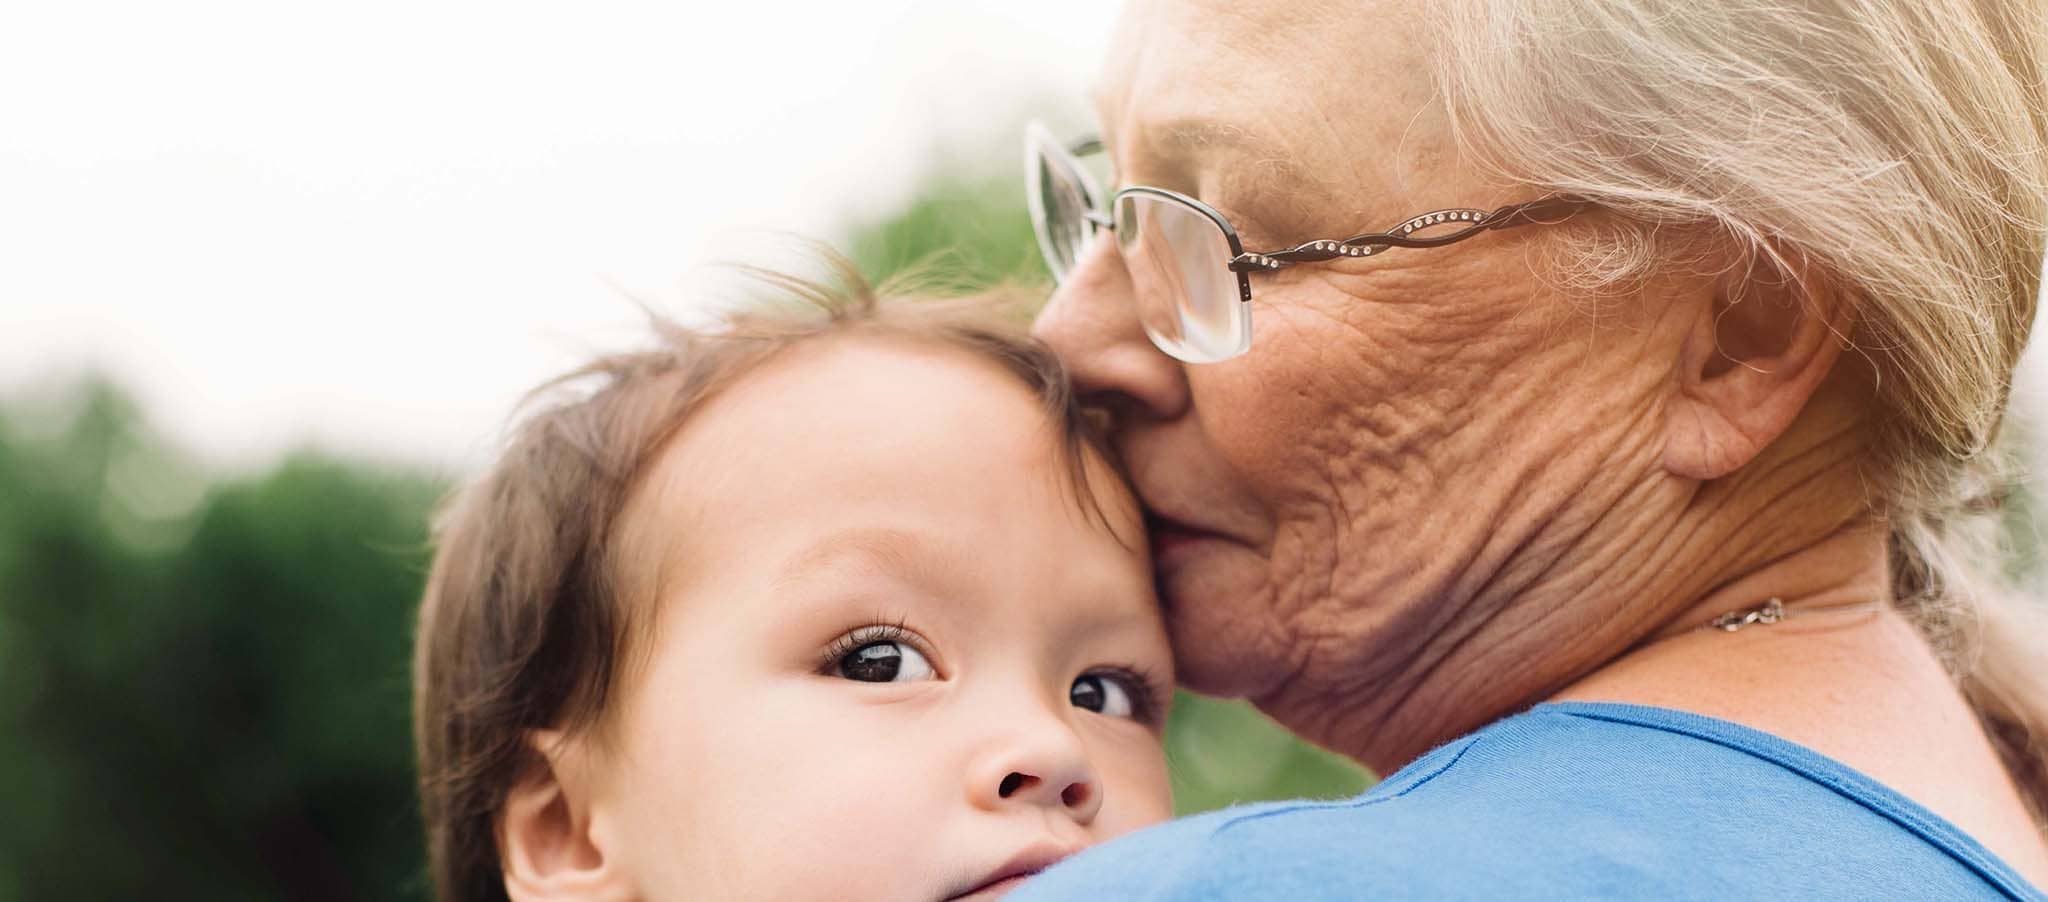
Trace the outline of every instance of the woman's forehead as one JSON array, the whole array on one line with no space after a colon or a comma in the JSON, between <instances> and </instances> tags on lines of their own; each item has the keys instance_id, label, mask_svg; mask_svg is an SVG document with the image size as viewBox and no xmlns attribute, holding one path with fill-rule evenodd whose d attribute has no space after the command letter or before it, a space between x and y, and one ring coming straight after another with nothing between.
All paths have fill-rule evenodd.
<instances>
[{"instance_id":1,"label":"woman's forehead","mask_svg":"<svg viewBox=\"0 0 2048 902\"><path fill-rule=\"evenodd\" d=\"M1424 64L1424 33L1416 7L1385 3L1293 4L1257 0L1225 3L1208 0L1138 0L1127 7L1096 85L1095 102L1103 137L1125 168L1183 171L1247 164L1310 188L1312 182L1372 178L1371 169L1390 174L1398 162L1387 158L1397 148L1439 152L1446 135L1430 72Z\"/></svg>"}]
</instances>

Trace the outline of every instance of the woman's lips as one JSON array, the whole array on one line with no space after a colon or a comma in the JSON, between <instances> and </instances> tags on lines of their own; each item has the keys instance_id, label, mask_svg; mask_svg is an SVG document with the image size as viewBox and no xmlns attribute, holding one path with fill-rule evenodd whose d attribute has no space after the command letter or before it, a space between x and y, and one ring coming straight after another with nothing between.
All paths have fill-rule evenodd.
<instances>
[{"instance_id":1,"label":"woman's lips","mask_svg":"<svg viewBox=\"0 0 2048 902\"><path fill-rule=\"evenodd\" d=\"M1155 570L1162 573L1178 566L1190 556L1199 553L1202 546L1224 540L1223 536L1212 531L1191 526L1153 513L1147 517L1147 528L1150 539Z\"/></svg>"}]
</instances>

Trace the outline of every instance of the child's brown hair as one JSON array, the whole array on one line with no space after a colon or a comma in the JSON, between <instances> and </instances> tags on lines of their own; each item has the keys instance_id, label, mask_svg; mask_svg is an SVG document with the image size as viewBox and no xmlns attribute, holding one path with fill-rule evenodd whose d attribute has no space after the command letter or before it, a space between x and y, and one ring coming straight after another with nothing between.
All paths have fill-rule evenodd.
<instances>
[{"instance_id":1,"label":"child's brown hair","mask_svg":"<svg viewBox=\"0 0 2048 902\"><path fill-rule=\"evenodd\" d=\"M1085 477L1088 453L1110 456L1088 424L1056 359L987 301L881 300L846 262L834 259L837 288L769 274L763 278L801 303L752 309L705 330L654 320L655 348L602 357L536 389L501 455L485 473L449 498L436 523L437 550L419 613L414 664L414 723L421 801L436 895L446 901L506 899L497 840L497 820L508 789L541 760L527 739L533 730L598 728L634 635L645 630L647 604L622 597L614 537L635 484L686 420L712 395L776 355L819 337L867 335L956 348L1001 366L1042 400L1061 442L1082 505L1101 517Z\"/></svg>"}]
</instances>

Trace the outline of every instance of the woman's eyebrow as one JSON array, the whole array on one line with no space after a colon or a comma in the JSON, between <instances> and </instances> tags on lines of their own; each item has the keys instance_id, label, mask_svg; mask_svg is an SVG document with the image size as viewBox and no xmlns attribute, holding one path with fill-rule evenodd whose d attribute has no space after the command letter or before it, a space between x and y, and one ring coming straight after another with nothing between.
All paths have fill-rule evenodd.
<instances>
[{"instance_id":1,"label":"woman's eyebrow","mask_svg":"<svg viewBox=\"0 0 2048 902\"><path fill-rule=\"evenodd\" d=\"M1122 151L1130 154L1133 169L1167 169L1190 176L1206 167L1232 179L1257 178L1262 190L1312 184L1307 172L1297 164L1281 145L1255 130L1215 119L1190 116L1140 123L1133 131L1137 142ZM1113 140L1105 134L1105 143Z\"/></svg>"},{"instance_id":2,"label":"woman's eyebrow","mask_svg":"<svg viewBox=\"0 0 2048 902\"><path fill-rule=\"evenodd\" d=\"M1279 148L1261 134L1236 124L1201 116L1177 116L1169 118L1140 121L1133 130L1140 142L1133 149L1176 158L1197 158L1210 155L1213 150L1242 151L1251 156L1276 156Z\"/></svg>"},{"instance_id":3,"label":"woman's eyebrow","mask_svg":"<svg viewBox=\"0 0 2048 902\"><path fill-rule=\"evenodd\" d=\"M1239 126L1207 119L1193 118L1182 118L1164 122L1147 129L1148 133L1157 135L1160 142L1169 147L1196 150L1217 146L1236 147L1257 143L1261 140L1249 131Z\"/></svg>"}]
</instances>

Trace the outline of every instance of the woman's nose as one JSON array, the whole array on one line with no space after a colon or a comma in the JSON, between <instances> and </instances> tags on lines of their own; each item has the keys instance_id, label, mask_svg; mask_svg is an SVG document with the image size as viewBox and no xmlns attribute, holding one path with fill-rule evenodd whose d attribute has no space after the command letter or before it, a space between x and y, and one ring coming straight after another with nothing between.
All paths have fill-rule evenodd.
<instances>
[{"instance_id":1,"label":"woman's nose","mask_svg":"<svg viewBox=\"0 0 2048 902\"><path fill-rule=\"evenodd\" d=\"M968 775L968 794L973 805L993 812L1012 807L1035 807L1062 813L1084 826L1092 822L1103 803L1104 789L1080 739L1069 726L1049 717L1003 736L986 747Z\"/></svg>"},{"instance_id":2,"label":"woman's nose","mask_svg":"<svg viewBox=\"0 0 2048 902\"><path fill-rule=\"evenodd\" d=\"M1179 363L1158 350L1145 333L1139 319L1131 285L1112 233L1103 233L1084 252L1035 320L1033 334L1051 346L1064 362L1082 396L1092 402L1118 406L1115 397L1122 396L1153 418L1170 419L1181 414L1189 401L1186 381Z\"/></svg>"}]
</instances>

